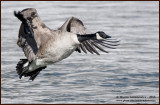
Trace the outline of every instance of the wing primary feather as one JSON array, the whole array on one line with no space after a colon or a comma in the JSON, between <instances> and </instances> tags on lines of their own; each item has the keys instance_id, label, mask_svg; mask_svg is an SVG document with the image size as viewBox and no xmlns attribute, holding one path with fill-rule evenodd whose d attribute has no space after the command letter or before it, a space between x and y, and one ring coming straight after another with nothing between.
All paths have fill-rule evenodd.
<instances>
[{"instance_id":1,"label":"wing primary feather","mask_svg":"<svg viewBox=\"0 0 160 105\"><path fill-rule=\"evenodd\" d=\"M23 22L26 21L23 16L24 15L20 14L20 11L16 12L17 11L14 11L14 15L21 21Z\"/></svg>"},{"instance_id":2,"label":"wing primary feather","mask_svg":"<svg viewBox=\"0 0 160 105\"><path fill-rule=\"evenodd\" d=\"M112 46L117 46L121 44L112 44L104 42L102 42L102 43Z\"/></svg>"},{"instance_id":3,"label":"wing primary feather","mask_svg":"<svg viewBox=\"0 0 160 105\"><path fill-rule=\"evenodd\" d=\"M88 43L87 45L86 41L82 42L84 43L86 49L92 54L93 54L92 50L90 49Z\"/></svg>"},{"instance_id":4,"label":"wing primary feather","mask_svg":"<svg viewBox=\"0 0 160 105\"><path fill-rule=\"evenodd\" d=\"M80 46L78 46L79 53L81 53Z\"/></svg>"},{"instance_id":5,"label":"wing primary feather","mask_svg":"<svg viewBox=\"0 0 160 105\"><path fill-rule=\"evenodd\" d=\"M81 53L80 46L79 46L74 50L77 51L80 53Z\"/></svg>"},{"instance_id":6,"label":"wing primary feather","mask_svg":"<svg viewBox=\"0 0 160 105\"><path fill-rule=\"evenodd\" d=\"M34 34L33 35L33 31L31 27L31 22L30 22L26 19L25 19L23 15L18 11L18 14L15 10L14 13L14 15L21 21L22 21L23 24L24 22L24 28L25 32L31 36L32 38Z\"/></svg>"},{"instance_id":7,"label":"wing primary feather","mask_svg":"<svg viewBox=\"0 0 160 105\"><path fill-rule=\"evenodd\" d=\"M113 49L117 49L116 48L108 46L102 43L96 42L99 44L105 47Z\"/></svg>"},{"instance_id":8,"label":"wing primary feather","mask_svg":"<svg viewBox=\"0 0 160 105\"><path fill-rule=\"evenodd\" d=\"M89 40L85 42L89 45L93 52L94 52L98 55L100 55L96 49L91 45L90 40Z\"/></svg>"},{"instance_id":9,"label":"wing primary feather","mask_svg":"<svg viewBox=\"0 0 160 105\"><path fill-rule=\"evenodd\" d=\"M80 45L80 46L83 51L83 52L87 53L87 52L82 42Z\"/></svg>"},{"instance_id":10,"label":"wing primary feather","mask_svg":"<svg viewBox=\"0 0 160 105\"><path fill-rule=\"evenodd\" d=\"M95 40L93 40L99 43L106 44L112 46L118 46L120 44L115 44L111 43L113 44L109 43L103 41Z\"/></svg>"},{"instance_id":11,"label":"wing primary feather","mask_svg":"<svg viewBox=\"0 0 160 105\"><path fill-rule=\"evenodd\" d=\"M95 47L104 52L108 53L108 51L106 51L98 45L92 41L91 42Z\"/></svg>"},{"instance_id":12,"label":"wing primary feather","mask_svg":"<svg viewBox=\"0 0 160 105\"><path fill-rule=\"evenodd\" d=\"M120 42L120 40L102 40L102 41L114 43Z\"/></svg>"}]
</instances>

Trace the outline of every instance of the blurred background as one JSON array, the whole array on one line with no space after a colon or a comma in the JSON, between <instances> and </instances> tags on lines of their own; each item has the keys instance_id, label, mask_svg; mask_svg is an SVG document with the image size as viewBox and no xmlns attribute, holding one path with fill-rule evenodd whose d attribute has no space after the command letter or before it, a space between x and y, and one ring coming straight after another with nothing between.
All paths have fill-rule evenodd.
<instances>
[{"instance_id":1,"label":"blurred background","mask_svg":"<svg viewBox=\"0 0 160 105\"><path fill-rule=\"evenodd\" d=\"M28 104L59 103L63 104L64 103L91 103L100 104L109 103L113 104L140 103L148 103L159 104L159 1L12 1L1 1L1 73L1 103L4 104L11 103L18 104L22 103ZM105 49L111 52L107 54L100 51L100 56L93 54L87 54L74 52L69 58L55 64L49 66L38 75L34 82L28 80L28 78L19 79L15 69L16 65L20 58L25 58L25 57L22 51L17 45L18 33L21 22L13 15L13 10L20 11L26 8L36 8L40 17L47 26L53 29L56 29L62 25L69 17L73 16L79 18L90 31L94 32L99 31L103 31L115 38L121 40L120 45L115 49ZM132 102L126 102L118 101L118 96L145 96L148 101ZM147 98L151 96L156 96L153 98ZM141 98L142 101L145 98Z\"/></svg>"}]
</instances>

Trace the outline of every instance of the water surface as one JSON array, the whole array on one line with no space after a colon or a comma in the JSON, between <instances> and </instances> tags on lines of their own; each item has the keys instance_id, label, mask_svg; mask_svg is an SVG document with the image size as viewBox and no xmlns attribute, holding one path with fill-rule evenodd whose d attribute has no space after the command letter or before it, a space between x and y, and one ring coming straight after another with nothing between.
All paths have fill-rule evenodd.
<instances>
[{"instance_id":1,"label":"water surface","mask_svg":"<svg viewBox=\"0 0 160 105\"><path fill-rule=\"evenodd\" d=\"M61 2L55 1L51 2L47 1L41 2L35 1L17 2L8 1L2 1L1 4L2 8L1 13L2 17L1 18L1 58L1 104L13 103L16 104L24 103L28 104L56 103L102 103L100 104L109 103L159 103L159 2L148 2L114 1L59 1ZM79 53L75 52L68 58L55 64L49 66L37 76L34 82L30 81L26 78L19 79L16 73L15 67L20 58L25 58L25 57L21 49L16 45L19 27L20 27L20 21L13 16L13 10L21 10L25 8L36 8L41 18L46 25L52 29L56 29L62 25L69 16L74 16L82 20L87 28L93 32L102 30L113 37L121 40L120 45L115 49L107 49L110 53L107 54L102 52L100 56L96 55ZM117 101L117 96L154 96L153 101L145 102L125 102Z\"/></svg>"}]
</instances>

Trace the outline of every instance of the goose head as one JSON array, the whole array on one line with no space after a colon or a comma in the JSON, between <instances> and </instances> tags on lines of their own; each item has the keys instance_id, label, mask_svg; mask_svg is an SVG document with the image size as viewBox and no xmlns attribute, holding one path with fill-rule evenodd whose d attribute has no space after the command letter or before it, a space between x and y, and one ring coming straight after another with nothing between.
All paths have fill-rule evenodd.
<instances>
[{"instance_id":1,"label":"goose head","mask_svg":"<svg viewBox=\"0 0 160 105\"><path fill-rule=\"evenodd\" d=\"M110 38L112 37L106 34L102 31L100 31L96 32L96 34L97 39L100 39L98 40Z\"/></svg>"}]
</instances>

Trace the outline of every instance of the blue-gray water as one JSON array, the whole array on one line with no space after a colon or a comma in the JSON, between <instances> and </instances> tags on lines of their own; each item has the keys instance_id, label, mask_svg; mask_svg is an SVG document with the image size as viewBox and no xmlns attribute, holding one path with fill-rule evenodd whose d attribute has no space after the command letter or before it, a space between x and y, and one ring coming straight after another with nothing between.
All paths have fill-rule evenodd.
<instances>
[{"instance_id":1,"label":"blue-gray water","mask_svg":"<svg viewBox=\"0 0 160 105\"><path fill-rule=\"evenodd\" d=\"M140 1L142 2L120 1L80 1L72 2L74 1L35 2L30 1L22 2L11 2L2 1L1 4L2 8L1 13L2 17L1 18L1 58L1 103L26 103L24 104L33 103L159 103L159 2L148 2ZM56 29L62 25L65 21L65 20L71 16L75 16L82 20L87 28L93 32L100 31L100 30L105 32L113 37L121 40L120 45L115 49L107 49L110 53L108 54L101 52L101 56L89 54L81 54L74 52L71 56L64 60L55 64L49 66L39 74L35 81L28 81L28 78L19 79L16 73L15 67L20 58L25 58L25 57L22 51L16 44L20 22L18 19L13 16L13 10L21 10L29 7L36 8L41 18L46 25L52 29ZM150 101L130 102L124 101L126 102L117 101L117 96L155 96L155 98L145 98ZM133 99L137 101L137 98ZM140 98L142 101L144 98Z\"/></svg>"}]
</instances>

